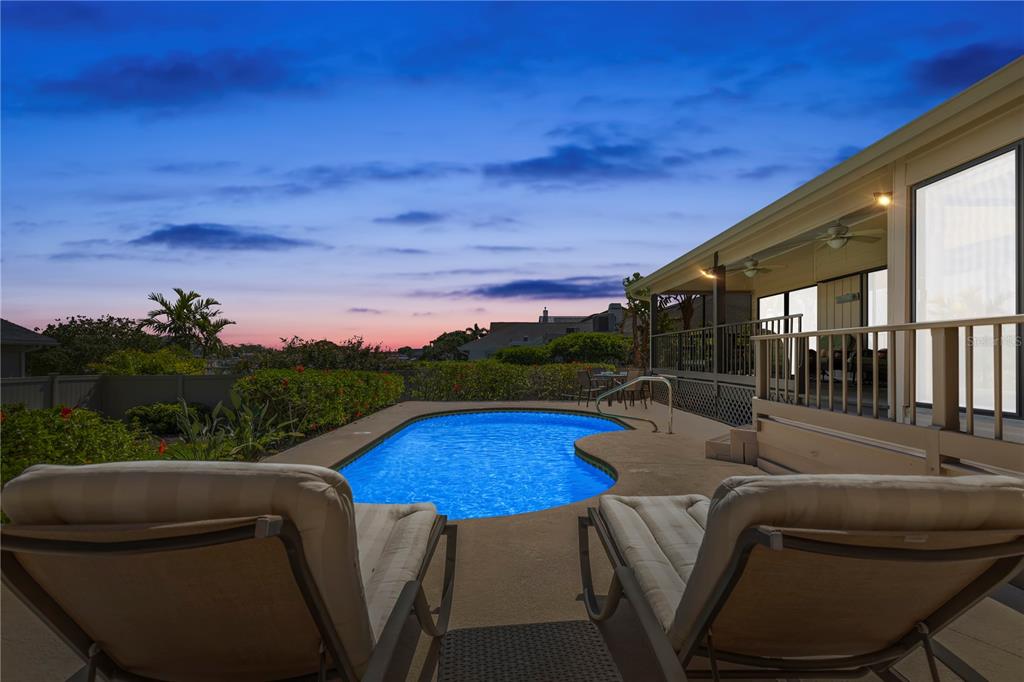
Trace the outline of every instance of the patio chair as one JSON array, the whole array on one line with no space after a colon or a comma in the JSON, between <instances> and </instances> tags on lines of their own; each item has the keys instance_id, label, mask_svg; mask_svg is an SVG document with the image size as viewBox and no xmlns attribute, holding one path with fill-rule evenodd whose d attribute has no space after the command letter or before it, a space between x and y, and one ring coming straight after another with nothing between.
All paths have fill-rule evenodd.
<instances>
[{"instance_id":1,"label":"patio chair","mask_svg":"<svg viewBox=\"0 0 1024 682\"><path fill-rule=\"evenodd\" d=\"M588 370L578 370L576 374L576 384L577 390L576 394L577 404L579 405L581 401L586 400L586 405L589 406L589 401L596 398L603 388L596 384L593 378Z\"/></svg>"},{"instance_id":2,"label":"patio chair","mask_svg":"<svg viewBox=\"0 0 1024 682\"><path fill-rule=\"evenodd\" d=\"M639 382L622 390L621 393L623 406L628 409L627 400L629 405L635 406L637 398L641 400L643 407L647 408L647 393L649 386L646 382ZM626 376L621 383L625 384L639 378L644 375L644 371L637 369L626 369Z\"/></svg>"},{"instance_id":3,"label":"patio chair","mask_svg":"<svg viewBox=\"0 0 1024 682\"><path fill-rule=\"evenodd\" d=\"M1019 571L1024 561L1024 480L998 476L941 477L844 475L785 475L730 478L723 482L711 500L700 495L656 497L605 496L579 520L579 543L584 602L590 617L597 622L610 617L624 596L633 608L665 679L792 678L858 677L873 672L885 681L906 680L892 667L920 646L924 649L933 679L938 680L936 656L965 679L981 679L968 665L934 640L932 636ZM615 571L606 599L600 604L593 590L589 557L589 527L595 528Z\"/></svg>"},{"instance_id":4,"label":"patio chair","mask_svg":"<svg viewBox=\"0 0 1024 682\"><path fill-rule=\"evenodd\" d=\"M338 472L316 466L252 463L158 461L76 466L34 466L4 488L3 508L12 521L2 528L2 576L6 584L86 663L75 679L244 680L311 679L382 680L409 665L405 650L419 638L411 614L437 646L446 629L451 607L457 530L429 504L378 505L354 504L348 484ZM432 618L421 582L441 535L446 535L443 593L436 621Z\"/></svg>"}]
</instances>

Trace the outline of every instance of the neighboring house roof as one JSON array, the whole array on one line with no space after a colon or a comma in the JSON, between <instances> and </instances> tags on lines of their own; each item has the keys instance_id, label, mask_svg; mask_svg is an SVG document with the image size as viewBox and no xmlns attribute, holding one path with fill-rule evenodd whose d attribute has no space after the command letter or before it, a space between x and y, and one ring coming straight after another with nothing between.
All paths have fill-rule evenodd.
<instances>
[{"instance_id":1,"label":"neighboring house roof","mask_svg":"<svg viewBox=\"0 0 1024 682\"><path fill-rule=\"evenodd\" d=\"M4 345L43 346L54 346L59 345L55 339L39 334L31 330L11 322L5 319L0 319L0 342Z\"/></svg>"}]
</instances>

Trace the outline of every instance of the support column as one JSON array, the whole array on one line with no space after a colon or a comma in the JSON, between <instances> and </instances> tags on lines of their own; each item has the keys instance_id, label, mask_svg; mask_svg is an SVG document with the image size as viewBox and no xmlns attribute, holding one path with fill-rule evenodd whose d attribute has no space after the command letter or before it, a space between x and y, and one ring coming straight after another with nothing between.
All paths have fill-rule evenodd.
<instances>
[{"instance_id":1,"label":"support column","mask_svg":"<svg viewBox=\"0 0 1024 682\"><path fill-rule=\"evenodd\" d=\"M649 375L653 374L655 345L654 336L658 327L658 314L660 295L653 292L650 294L649 323L649 347L647 369Z\"/></svg>"},{"instance_id":2,"label":"support column","mask_svg":"<svg viewBox=\"0 0 1024 682\"><path fill-rule=\"evenodd\" d=\"M932 353L932 375L933 397L932 425L944 430L959 430L959 335L957 326L931 329Z\"/></svg>"},{"instance_id":3,"label":"support column","mask_svg":"<svg viewBox=\"0 0 1024 682\"><path fill-rule=\"evenodd\" d=\"M714 339L715 347L713 372L718 373L725 365L724 335L719 327L726 323L726 269L724 265L718 265L716 253L716 264L710 271L713 276L712 283L712 324L715 328L714 333Z\"/></svg>"}]
</instances>

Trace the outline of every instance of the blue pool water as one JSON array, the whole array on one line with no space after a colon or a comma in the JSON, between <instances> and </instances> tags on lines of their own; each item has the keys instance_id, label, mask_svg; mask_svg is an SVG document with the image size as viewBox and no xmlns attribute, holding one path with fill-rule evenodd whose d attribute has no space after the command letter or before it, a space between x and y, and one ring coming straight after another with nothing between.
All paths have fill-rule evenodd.
<instances>
[{"instance_id":1,"label":"blue pool water","mask_svg":"<svg viewBox=\"0 0 1024 682\"><path fill-rule=\"evenodd\" d=\"M610 476L576 456L573 441L588 435L625 428L608 419L559 413L525 412L483 412L434 417L415 422L395 433L340 470L350 483L356 502L387 503L433 502L441 513L454 520L525 513L589 498L609 488L615 482Z\"/></svg>"}]
</instances>

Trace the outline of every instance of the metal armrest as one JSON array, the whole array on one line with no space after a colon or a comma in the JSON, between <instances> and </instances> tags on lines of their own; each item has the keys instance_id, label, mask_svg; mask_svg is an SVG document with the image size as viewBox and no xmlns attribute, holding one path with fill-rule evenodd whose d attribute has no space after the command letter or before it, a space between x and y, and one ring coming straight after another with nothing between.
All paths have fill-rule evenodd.
<instances>
[{"instance_id":1,"label":"metal armrest","mask_svg":"<svg viewBox=\"0 0 1024 682\"><path fill-rule=\"evenodd\" d=\"M453 601L457 539L457 525L446 524L432 536L424 562L424 568L417 580L406 582L377 642L362 680L366 682L383 681L395 656L408 616L414 612L421 630L436 641L446 634ZM443 534L446 538L445 564L441 599L436 620L432 617L429 603L423 589L422 574L432 558L439 538Z\"/></svg>"},{"instance_id":2,"label":"metal armrest","mask_svg":"<svg viewBox=\"0 0 1024 682\"><path fill-rule=\"evenodd\" d=\"M687 678L682 663L643 593L633 571L620 556L612 538L597 509L589 508L588 515L578 518L580 562L584 605L591 620L601 622L613 615L624 595L629 602L640 623L646 640L651 649L665 682L685 682ZM614 572L607 597L602 608L598 603L593 588L589 552L589 527L594 527L609 559L613 566Z\"/></svg>"}]
</instances>

